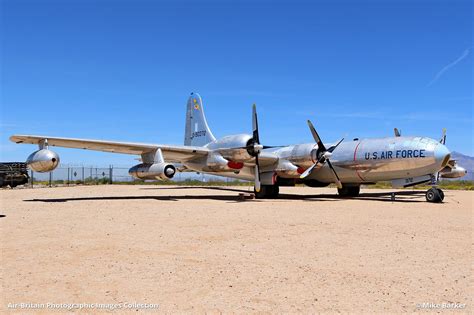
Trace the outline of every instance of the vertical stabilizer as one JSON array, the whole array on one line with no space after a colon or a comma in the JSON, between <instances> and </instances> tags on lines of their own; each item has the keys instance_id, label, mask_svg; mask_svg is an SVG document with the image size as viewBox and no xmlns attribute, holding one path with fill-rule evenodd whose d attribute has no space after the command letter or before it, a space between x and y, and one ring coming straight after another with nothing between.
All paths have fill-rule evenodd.
<instances>
[{"instance_id":1,"label":"vertical stabilizer","mask_svg":"<svg viewBox=\"0 0 474 315\"><path fill-rule=\"evenodd\" d=\"M195 93L191 93L187 103L186 116L185 134L184 145L191 146L203 146L215 140L215 138L212 133L207 123L205 116L203 107L202 100L199 94Z\"/></svg>"}]
</instances>

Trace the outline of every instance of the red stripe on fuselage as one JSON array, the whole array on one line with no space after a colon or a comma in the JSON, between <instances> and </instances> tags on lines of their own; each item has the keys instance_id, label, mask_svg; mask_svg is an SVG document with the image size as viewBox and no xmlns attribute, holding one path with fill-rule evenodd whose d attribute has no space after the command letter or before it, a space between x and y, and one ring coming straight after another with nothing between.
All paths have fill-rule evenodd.
<instances>
[{"instance_id":1,"label":"red stripe on fuselage","mask_svg":"<svg viewBox=\"0 0 474 315\"><path fill-rule=\"evenodd\" d=\"M357 150L361 142L359 142L355 148L354 154L354 158L353 159L355 163L356 159ZM359 178L363 181L365 181L361 176L358 171L357 167L356 166L355 171L356 173Z\"/></svg>"}]
</instances>

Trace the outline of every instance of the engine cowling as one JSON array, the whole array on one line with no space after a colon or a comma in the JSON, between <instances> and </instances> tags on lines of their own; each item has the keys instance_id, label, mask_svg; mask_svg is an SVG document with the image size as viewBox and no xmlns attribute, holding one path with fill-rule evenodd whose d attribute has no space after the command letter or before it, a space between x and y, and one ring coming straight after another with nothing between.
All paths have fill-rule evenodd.
<instances>
[{"instance_id":1,"label":"engine cowling","mask_svg":"<svg viewBox=\"0 0 474 315\"><path fill-rule=\"evenodd\" d=\"M60 160L58 154L48 149L41 149L34 152L28 157L26 162L29 168L30 168L34 171L39 172L48 172L52 171L58 167Z\"/></svg>"},{"instance_id":2,"label":"engine cowling","mask_svg":"<svg viewBox=\"0 0 474 315\"><path fill-rule=\"evenodd\" d=\"M227 136L217 140L209 145L209 149L215 149L227 160L237 162L245 162L255 157L255 154L251 154L246 147L251 143L252 139L252 135L242 134L234 135Z\"/></svg>"},{"instance_id":3,"label":"engine cowling","mask_svg":"<svg viewBox=\"0 0 474 315\"><path fill-rule=\"evenodd\" d=\"M455 165L455 166L451 168L447 167L441 171L440 172L440 176L443 178L460 178L466 175L467 173L466 169L463 168L459 166Z\"/></svg>"},{"instance_id":4,"label":"engine cowling","mask_svg":"<svg viewBox=\"0 0 474 315\"><path fill-rule=\"evenodd\" d=\"M305 170L299 167L286 160L279 160L278 166L275 170L278 175L279 176L283 178L299 178L299 177L304 171Z\"/></svg>"},{"instance_id":5,"label":"engine cowling","mask_svg":"<svg viewBox=\"0 0 474 315\"><path fill-rule=\"evenodd\" d=\"M134 177L138 179L145 179L152 180L156 179L160 180L164 180L173 178L176 172L176 168L174 165L166 163L161 163L151 164L143 163L134 166L129 169L129 174Z\"/></svg>"}]
</instances>

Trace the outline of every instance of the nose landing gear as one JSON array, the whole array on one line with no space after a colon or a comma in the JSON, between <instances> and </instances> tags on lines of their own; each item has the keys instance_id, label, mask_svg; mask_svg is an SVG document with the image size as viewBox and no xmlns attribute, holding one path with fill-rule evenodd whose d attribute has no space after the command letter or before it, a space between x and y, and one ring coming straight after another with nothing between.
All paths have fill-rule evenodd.
<instances>
[{"instance_id":1,"label":"nose landing gear","mask_svg":"<svg viewBox=\"0 0 474 315\"><path fill-rule=\"evenodd\" d=\"M444 192L440 189L436 187L431 187L426 193L426 199L428 202L439 203L443 202L444 198Z\"/></svg>"}]
</instances>

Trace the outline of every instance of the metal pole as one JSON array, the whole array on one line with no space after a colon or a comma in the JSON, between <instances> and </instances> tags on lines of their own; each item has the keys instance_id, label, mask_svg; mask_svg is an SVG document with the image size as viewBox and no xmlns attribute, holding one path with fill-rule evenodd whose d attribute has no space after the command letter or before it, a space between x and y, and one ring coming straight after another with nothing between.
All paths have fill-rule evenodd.
<instances>
[{"instance_id":1,"label":"metal pole","mask_svg":"<svg viewBox=\"0 0 474 315\"><path fill-rule=\"evenodd\" d=\"M113 183L112 179L113 173L113 166L111 165L109 165L109 184L112 184Z\"/></svg>"},{"instance_id":2,"label":"metal pole","mask_svg":"<svg viewBox=\"0 0 474 315\"><path fill-rule=\"evenodd\" d=\"M84 174L84 166L82 166L82 183L83 185L85 181Z\"/></svg>"},{"instance_id":3,"label":"metal pole","mask_svg":"<svg viewBox=\"0 0 474 315\"><path fill-rule=\"evenodd\" d=\"M69 186L70 176L70 168L68 165L67 172L67 186Z\"/></svg>"},{"instance_id":4,"label":"metal pole","mask_svg":"<svg viewBox=\"0 0 474 315\"><path fill-rule=\"evenodd\" d=\"M31 184L31 188L33 188L34 184L34 174L33 170L29 171L31 172L30 175Z\"/></svg>"},{"instance_id":5,"label":"metal pole","mask_svg":"<svg viewBox=\"0 0 474 315\"><path fill-rule=\"evenodd\" d=\"M52 187L52 172L53 174L52 170L49 174L49 187Z\"/></svg>"}]
</instances>

